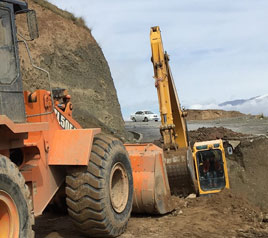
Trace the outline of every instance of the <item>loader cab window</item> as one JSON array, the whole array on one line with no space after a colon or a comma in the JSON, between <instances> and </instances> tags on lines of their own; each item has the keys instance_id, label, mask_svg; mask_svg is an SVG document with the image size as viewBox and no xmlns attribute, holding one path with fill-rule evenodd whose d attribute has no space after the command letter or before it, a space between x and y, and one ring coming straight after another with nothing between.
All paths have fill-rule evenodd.
<instances>
[{"instance_id":1,"label":"loader cab window","mask_svg":"<svg viewBox=\"0 0 268 238\"><path fill-rule=\"evenodd\" d=\"M197 160L198 169L199 175L200 186L203 191L215 190L222 189L224 188L226 183L225 180L224 169L222 155L221 150L212 150L198 151L196 156Z\"/></svg>"},{"instance_id":2,"label":"loader cab window","mask_svg":"<svg viewBox=\"0 0 268 238\"><path fill-rule=\"evenodd\" d=\"M16 54L15 50L14 41L12 33L11 13L9 9L7 8L0 8L0 84L10 84L16 79L18 74L16 58Z\"/></svg>"}]
</instances>

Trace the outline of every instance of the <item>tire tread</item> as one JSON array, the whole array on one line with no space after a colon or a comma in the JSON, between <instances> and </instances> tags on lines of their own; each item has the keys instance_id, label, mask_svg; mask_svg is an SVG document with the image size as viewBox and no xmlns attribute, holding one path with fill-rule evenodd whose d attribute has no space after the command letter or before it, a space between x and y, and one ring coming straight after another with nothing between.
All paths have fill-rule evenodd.
<instances>
[{"instance_id":1,"label":"tire tread","mask_svg":"<svg viewBox=\"0 0 268 238\"><path fill-rule=\"evenodd\" d=\"M98 134L94 138L91 155L87 169L81 169L81 173L77 169L74 175L71 173L66 176L66 193L67 197L66 200L68 208L68 212L73 221L74 225L83 233L90 237L115 237L121 234L126 228L126 223L122 227L112 226L112 225L105 213L105 201L104 203L105 195L105 171L108 161L109 153L113 148L119 145L123 148L123 144L118 139L102 134Z\"/></svg>"},{"instance_id":2,"label":"tire tread","mask_svg":"<svg viewBox=\"0 0 268 238\"><path fill-rule=\"evenodd\" d=\"M27 205L29 220L26 225L25 230L27 234L27 238L34 238L34 230L33 232L32 227L34 224L34 214L32 200L29 188L28 187L25 182L25 180L18 168L10 159L2 155L0 155L0 174L4 174L8 176L12 181L18 185L20 190Z\"/></svg>"}]
</instances>

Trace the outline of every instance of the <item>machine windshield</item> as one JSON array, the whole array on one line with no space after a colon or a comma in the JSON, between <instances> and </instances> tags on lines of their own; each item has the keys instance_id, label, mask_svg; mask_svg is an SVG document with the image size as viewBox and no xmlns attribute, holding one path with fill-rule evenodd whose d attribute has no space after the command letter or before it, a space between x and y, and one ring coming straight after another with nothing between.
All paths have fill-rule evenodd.
<instances>
[{"instance_id":1,"label":"machine windshield","mask_svg":"<svg viewBox=\"0 0 268 238\"><path fill-rule=\"evenodd\" d=\"M15 52L15 48L13 42L12 30L11 23L11 16L9 10L4 8L0 8L0 83L3 84L10 84L17 76L17 66Z\"/></svg>"},{"instance_id":2,"label":"machine windshield","mask_svg":"<svg viewBox=\"0 0 268 238\"><path fill-rule=\"evenodd\" d=\"M201 151L197 152L197 162L199 175L200 185L202 190L204 191L221 189L225 187L225 179L223 163L221 150L216 149L218 150L211 150Z\"/></svg>"}]
</instances>

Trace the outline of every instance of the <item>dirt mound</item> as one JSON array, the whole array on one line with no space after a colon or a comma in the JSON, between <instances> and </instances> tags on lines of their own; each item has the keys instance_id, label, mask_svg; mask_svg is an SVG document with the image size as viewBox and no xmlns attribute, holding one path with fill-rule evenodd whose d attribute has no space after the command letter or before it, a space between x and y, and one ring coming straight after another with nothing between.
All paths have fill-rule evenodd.
<instances>
[{"instance_id":1,"label":"dirt mound","mask_svg":"<svg viewBox=\"0 0 268 238\"><path fill-rule=\"evenodd\" d=\"M113 81L108 64L100 48L91 34L91 31L84 24L82 19L77 19L71 14L61 10L46 1L40 0L29 0L29 6L36 10L38 18L40 37L32 42L28 42L35 64L42 67L50 72L52 87L58 87L67 89L72 97L74 109L74 116L83 127L101 127L107 132L121 136L126 136L121 111ZM30 65L26 50L22 42L20 45L22 76L25 90L45 89L49 90L49 87L47 75L35 69ZM18 32L26 37L27 34L27 26L25 16L17 15Z\"/></svg>"},{"instance_id":2,"label":"dirt mound","mask_svg":"<svg viewBox=\"0 0 268 238\"><path fill-rule=\"evenodd\" d=\"M215 127L211 128L199 128L198 130L189 132L189 138L192 144L196 141L200 141L218 139L230 139L235 138L241 142L234 150L234 154L230 155L226 153L230 184L231 188L236 194L240 194L265 212L268 212L268 198L267 194L268 188L268 175L267 171L268 167L268 139L264 137L254 137L232 131L232 130L221 127Z\"/></svg>"},{"instance_id":3,"label":"dirt mound","mask_svg":"<svg viewBox=\"0 0 268 238\"><path fill-rule=\"evenodd\" d=\"M199 197L193 200L190 200L189 206L203 206L223 214L236 215L241 216L244 221L255 223L257 224L263 220L263 216L261 210L256 206L255 206L251 203L245 198L240 195L238 195L234 194L232 190L226 189L220 193L207 197L204 199L203 197Z\"/></svg>"},{"instance_id":4,"label":"dirt mound","mask_svg":"<svg viewBox=\"0 0 268 238\"><path fill-rule=\"evenodd\" d=\"M211 127L205 128L207 127L204 127L200 128L196 129L198 130L190 131L188 133L189 139L191 143L197 142L198 141L202 141L220 139L224 139L237 138L244 137L247 135L240 133L238 133L226 128L222 127Z\"/></svg>"},{"instance_id":5,"label":"dirt mound","mask_svg":"<svg viewBox=\"0 0 268 238\"><path fill-rule=\"evenodd\" d=\"M125 238L134 237L197 237L201 238L210 237L254 237L252 234L254 234L258 237L267 237L268 233L267 225L262 222L262 214L260 210L252 205L243 198L232 193L231 191L226 190L221 193L208 197L200 197L192 199L173 198L176 204L176 210L167 216L159 217L132 217L126 233L121 236Z\"/></svg>"},{"instance_id":6,"label":"dirt mound","mask_svg":"<svg viewBox=\"0 0 268 238\"><path fill-rule=\"evenodd\" d=\"M268 175L267 171L268 167L268 138L258 137L253 139L245 139L241 140L241 144L236 148L233 155L228 155L228 165L230 181L230 184L235 193L243 194L250 201L261 208L264 212L268 213L268 198L267 194L268 188Z\"/></svg>"},{"instance_id":7,"label":"dirt mound","mask_svg":"<svg viewBox=\"0 0 268 238\"><path fill-rule=\"evenodd\" d=\"M221 118L225 118L240 117L246 115L237 111L233 111L215 110L194 110L190 109L185 111L189 112L188 113L187 120L211 120Z\"/></svg>"}]
</instances>

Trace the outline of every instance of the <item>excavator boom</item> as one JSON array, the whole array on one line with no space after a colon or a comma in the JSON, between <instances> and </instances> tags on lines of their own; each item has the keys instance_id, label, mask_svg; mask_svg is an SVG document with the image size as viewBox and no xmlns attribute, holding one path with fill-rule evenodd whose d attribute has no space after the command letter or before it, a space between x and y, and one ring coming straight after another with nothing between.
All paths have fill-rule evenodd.
<instances>
[{"instance_id":1,"label":"excavator boom","mask_svg":"<svg viewBox=\"0 0 268 238\"><path fill-rule=\"evenodd\" d=\"M152 55L152 60L154 72L155 86L157 89L161 122L160 130L163 140L164 155L166 164L170 187L172 193L178 195L185 195L196 191L197 185L195 178L195 173L191 150L189 146L187 135L187 128L185 118L187 114L181 110L180 104L175 85L169 64L169 56L164 50L161 35L160 28L157 26L151 28L150 36Z\"/></svg>"},{"instance_id":2,"label":"excavator boom","mask_svg":"<svg viewBox=\"0 0 268 238\"><path fill-rule=\"evenodd\" d=\"M184 118L187 114L181 110L179 100L169 64L169 56L164 50L161 35L160 28L157 26L151 28L150 38L151 42L152 56L152 60L154 71L155 85L157 89L159 102L159 106L161 118L162 125L160 130L164 140L164 145L166 149L170 149L178 146L181 148L187 148L188 146L187 134L186 125Z\"/></svg>"}]
</instances>

